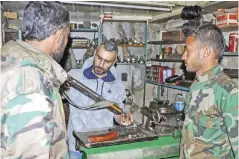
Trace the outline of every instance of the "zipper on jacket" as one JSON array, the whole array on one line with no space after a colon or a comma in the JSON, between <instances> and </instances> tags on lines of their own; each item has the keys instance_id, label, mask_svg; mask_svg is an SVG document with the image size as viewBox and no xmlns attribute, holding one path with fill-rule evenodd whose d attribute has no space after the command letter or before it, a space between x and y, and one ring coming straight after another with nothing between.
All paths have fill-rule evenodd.
<instances>
[{"instance_id":1,"label":"zipper on jacket","mask_svg":"<svg viewBox=\"0 0 239 159\"><path fill-rule=\"evenodd\" d=\"M101 90L101 97L102 95L104 84L104 82L103 82Z\"/></svg>"},{"instance_id":2,"label":"zipper on jacket","mask_svg":"<svg viewBox=\"0 0 239 159\"><path fill-rule=\"evenodd\" d=\"M96 90L95 92L97 93L98 89L98 79L96 79L97 83Z\"/></svg>"}]
</instances>

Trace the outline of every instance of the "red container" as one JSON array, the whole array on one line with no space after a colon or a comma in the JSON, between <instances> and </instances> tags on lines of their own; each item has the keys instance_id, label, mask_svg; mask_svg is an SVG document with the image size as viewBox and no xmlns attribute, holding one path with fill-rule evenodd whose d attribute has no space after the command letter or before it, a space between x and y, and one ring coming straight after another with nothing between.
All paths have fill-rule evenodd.
<instances>
[{"instance_id":1,"label":"red container","mask_svg":"<svg viewBox=\"0 0 239 159\"><path fill-rule=\"evenodd\" d=\"M160 66L159 67L159 81L157 82L162 83L163 83L163 73L164 67Z\"/></svg>"},{"instance_id":2,"label":"red container","mask_svg":"<svg viewBox=\"0 0 239 159\"><path fill-rule=\"evenodd\" d=\"M229 52L238 52L238 33L230 33L229 38Z\"/></svg>"},{"instance_id":3,"label":"red container","mask_svg":"<svg viewBox=\"0 0 239 159\"><path fill-rule=\"evenodd\" d=\"M176 69L174 68L172 68L172 75L175 75L176 73Z\"/></svg>"}]
</instances>

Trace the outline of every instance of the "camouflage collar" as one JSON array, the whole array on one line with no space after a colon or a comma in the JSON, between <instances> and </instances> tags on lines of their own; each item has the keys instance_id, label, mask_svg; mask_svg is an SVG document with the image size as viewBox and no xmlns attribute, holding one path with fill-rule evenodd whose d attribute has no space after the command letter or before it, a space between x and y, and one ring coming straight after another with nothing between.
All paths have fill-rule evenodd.
<instances>
[{"instance_id":1,"label":"camouflage collar","mask_svg":"<svg viewBox=\"0 0 239 159\"><path fill-rule=\"evenodd\" d=\"M16 42L23 47L27 49L33 51L30 53L34 54L34 58L35 56L41 68L43 68L45 72L49 75L52 81L55 86L59 86L63 83L64 83L67 77L67 74L63 68L54 60L48 55L42 52L33 46L23 41L17 40Z\"/></svg>"},{"instance_id":2,"label":"camouflage collar","mask_svg":"<svg viewBox=\"0 0 239 159\"><path fill-rule=\"evenodd\" d=\"M195 78L197 82L205 82L215 77L216 73L220 70L221 70L221 67L218 65L215 66L215 67L205 72L200 75L196 76L196 78Z\"/></svg>"}]
</instances>

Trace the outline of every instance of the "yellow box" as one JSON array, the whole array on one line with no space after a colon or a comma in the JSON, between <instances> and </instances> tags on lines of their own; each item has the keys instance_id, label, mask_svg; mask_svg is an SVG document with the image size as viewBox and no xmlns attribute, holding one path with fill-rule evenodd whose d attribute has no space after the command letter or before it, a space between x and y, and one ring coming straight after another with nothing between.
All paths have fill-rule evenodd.
<instances>
[{"instance_id":1,"label":"yellow box","mask_svg":"<svg viewBox=\"0 0 239 159\"><path fill-rule=\"evenodd\" d=\"M17 13L15 12L4 12L4 16L5 16L10 19L17 19Z\"/></svg>"}]
</instances>

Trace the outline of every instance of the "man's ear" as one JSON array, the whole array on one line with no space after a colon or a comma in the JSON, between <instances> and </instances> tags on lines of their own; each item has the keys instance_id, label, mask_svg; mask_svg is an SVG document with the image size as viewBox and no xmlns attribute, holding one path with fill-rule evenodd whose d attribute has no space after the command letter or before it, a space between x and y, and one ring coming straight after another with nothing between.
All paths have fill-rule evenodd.
<instances>
[{"instance_id":1,"label":"man's ear","mask_svg":"<svg viewBox=\"0 0 239 159\"><path fill-rule=\"evenodd\" d=\"M117 61L117 53L114 61L113 63L114 65Z\"/></svg>"},{"instance_id":2,"label":"man's ear","mask_svg":"<svg viewBox=\"0 0 239 159\"><path fill-rule=\"evenodd\" d=\"M55 33L55 38L56 36L57 43L61 43L63 36L64 38L64 33L63 29L58 29Z\"/></svg>"},{"instance_id":3,"label":"man's ear","mask_svg":"<svg viewBox=\"0 0 239 159\"><path fill-rule=\"evenodd\" d=\"M211 47L205 46L203 48L203 58L205 58L209 57L212 52L213 51Z\"/></svg>"},{"instance_id":4,"label":"man's ear","mask_svg":"<svg viewBox=\"0 0 239 159\"><path fill-rule=\"evenodd\" d=\"M94 55L92 56L95 56L98 50L98 48L94 51Z\"/></svg>"}]
</instances>

